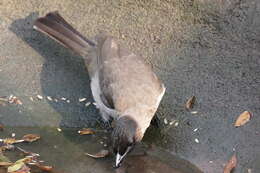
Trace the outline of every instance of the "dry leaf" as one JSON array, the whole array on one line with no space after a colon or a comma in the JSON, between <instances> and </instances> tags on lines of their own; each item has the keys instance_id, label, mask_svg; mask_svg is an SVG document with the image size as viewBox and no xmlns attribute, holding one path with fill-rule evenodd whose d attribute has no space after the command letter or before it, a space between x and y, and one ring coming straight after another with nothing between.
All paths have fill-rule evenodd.
<instances>
[{"instance_id":1,"label":"dry leaf","mask_svg":"<svg viewBox=\"0 0 260 173\"><path fill-rule=\"evenodd\" d=\"M0 101L7 102L8 102L8 98L5 96L1 96L0 99Z\"/></svg>"},{"instance_id":2,"label":"dry leaf","mask_svg":"<svg viewBox=\"0 0 260 173\"><path fill-rule=\"evenodd\" d=\"M249 111L245 111L241 114L240 114L236 121L234 126L237 127L241 126L248 122L249 121L251 117L251 113Z\"/></svg>"},{"instance_id":3,"label":"dry leaf","mask_svg":"<svg viewBox=\"0 0 260 173\"><path fill-rule=\"evenodd\" d=\"M192 109L195 102L196 98L197 97L193 96L191 98L190 97L186 103L186 108L188 109Z\"/></svg>"},{"instance_id":4,"label":"dry leaf","mask_svg":"<svg viewBox=\"0 0 260 173\"><path fill-rule=\"evenodd\" d=\"M38 134L26 134L28 135L24 135L22 139L23 140L27 142L32 142L37 140L41 138L40 137Z\"/></svg>"},{"instance_id":5,"label":"dry leaf","mask_svg":"<svg viewBox=\"0 0 260 173\"><path fill-rule=\"evenodd\" d=\"M83 128L83 129L78 131L79 134L81 135L85 135L94 134L94 131L88 128Z\"/></svg>"},{"instance_id":6,"label":"dry leaf","mask_svg":"<svg viewBox=\"0 0 260 173\"><path fill-rule=\"evenodd\" d=\"M43 171L50 171L54 168L51 166L46 166L38 164L36 164L37 167Z\"/></svg>"},{"instance_id":7,"label":"dry leaf","mask_svg":"<svg viewBox=\"0 0 260 173\"><path fill-rule=\"evenodd\" d=\"M232 170L233 169L236 167L237 163L237 159L235 153L228 162L224 168L224 173L230 173Z\"/></svg>"},{"instance_id":8,"label":"dry leaf","mask_svg":"<svg viewBox=\"0 0 260 173\"><path fill-rule=\"evenodd\" d=\"M14 163L8 162L0 162L0 166L9 166L13 164Z\"/></svg>"},{"instance_id":9,"label":"dry leaf","mask_svg":"<svg viewBox=\"0 0 260 173\"><path fill-rule=\"evenodd\" d=\"M17 140L14 138L5 138L7 139L3 139L4 144L11 144L16 143Z\"/></svg>"},{"instance_id":10,"label":"dry leaf","mask_svg":"<svg viewBox=\"0 0 260 173\"><path fill-rule=\"evenodd\" d=\"M97 153L95 154L84 153L87 155L94 158L103 158L109 155L109 151L107 150L102 150Z\"/></svg>"}]
</instances>

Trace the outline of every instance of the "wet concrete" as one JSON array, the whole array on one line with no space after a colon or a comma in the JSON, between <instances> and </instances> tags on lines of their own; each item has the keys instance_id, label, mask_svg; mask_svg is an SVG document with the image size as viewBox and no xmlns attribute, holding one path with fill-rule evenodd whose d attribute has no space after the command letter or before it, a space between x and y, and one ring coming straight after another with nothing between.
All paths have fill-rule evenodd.
<instances>
[{"instance_id":1,"label":"wet concrete","mask_svg":"<svg viewBox=\"0 0 260 173\"><path fill-rule=\"evenodd\" d=\"M97 160L86 157L84 153L98 150L103 147L100 143L107 134L98 134L94 136L78 136L75 128L100 126L101 122L97 111L93 105L86 107L77 100L85 96L89 102L93 102L89 86L89 79L82 58L67 50L58 44L32 29L33 22L38 16L42 16L51 11L57 10L82 33L87 36L92 37L99 31L104 30L110 33L137 53L141 54L147 62L152 64L156 72L168 87L165 96L157 113L162 121L160 129L151 127L146 134L143 145L145 149L149 154L145 156L131 157L126 160L125 169L129 172L159 172L163 170L170 172L194 172L194 165L204 172L214 173L222 172L223 166L235 152L238 158L238 164L235 172L246 172L251 168L253 173L260 171L260 130L259 125L260 77L260 21L260 5L257 0L245 1L222 1L212 2L207 0L185 1L131 1L116 1L110 2L101 0L93 1L53 0L39 1L1 0L0 7L0 96L8 96L12 94L22 99L23 105L14 105L0 106L0 122L9 127L4 133L0 132L0 138L6 137L14 131L18 136L28 133L38 133L43 137L38 143L22 145L27 149L41 154L44 160L65 172L113 172L112 166L113 158ZM234 128L233 124L237 116L245 110L253 113L252 121L240 128ZM197 101L193 110L196 114L184 109L184 105L187 99L193 95L197 96ZM164 117L169 121L179 122L177 127L164 123ZM68 129L60 133L55 129L59 127ZM45 98L39 101L36 97L37 93ZM155 150L149 150L150 145L155 146ZM63 97L69 99L70 103L61 99ZM46 96L51 96L53 100L48 100ZM30 97L34 97L34 101L30 101ZM183 167L175 167L179 165L186 165ZM195 142L196 137L200 143Z\"/></svg>"}]
</instances>

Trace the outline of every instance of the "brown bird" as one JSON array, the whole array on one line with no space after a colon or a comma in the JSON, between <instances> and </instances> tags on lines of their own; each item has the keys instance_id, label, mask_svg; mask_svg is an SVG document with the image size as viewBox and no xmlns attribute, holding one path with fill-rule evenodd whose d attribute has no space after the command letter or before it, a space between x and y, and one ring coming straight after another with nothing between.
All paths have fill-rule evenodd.
<instances>
[{"instance_id":1,"label":"brown bird","mask_svg":"<svg viewBox=\"0 0 260 173\"><path fill-rule=\"evenodd\" d=\"M87 39L78 32L59 15L58 12L52 12L43 17L37 19L34 24L35 29L46 34L66 47L71 49L82 56L85 61L91 81L91 88L93 97L101 114L104 121L108 121L112 117L115 121L115 126L111 135L114 153L116 154L116 167L119 167L122 161L125 157L133 148L136 143L141 141L147 128L149 127L150 123L153 118L163 96L165 92L165 87L152 70L150 66L144 62L142 58L117 43L115 39L105 34L98 34L93 41Z\"/></svg>"}]
</instances>

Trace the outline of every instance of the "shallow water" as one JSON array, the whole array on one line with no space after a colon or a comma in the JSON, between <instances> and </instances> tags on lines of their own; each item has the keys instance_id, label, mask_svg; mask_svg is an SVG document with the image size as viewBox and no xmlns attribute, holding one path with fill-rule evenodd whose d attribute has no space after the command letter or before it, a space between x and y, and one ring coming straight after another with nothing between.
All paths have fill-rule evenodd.
<instances>
[{"instance_id":1,"label":"shallow water","mask_svg":"<svg viewBox=\"0 0 260 173\"><path fill-rule=\"evenodd\" d=\"M46 165L54 166L56 170L63 172L74 172L81 173L85 172L98 173L134 173L138 172L149 173L158 173L164 170L164 173L187 173L191 172L196 173L201 173L194 165L167 152L154 145L147 143L139 144L124 162L121 168L117 169L113 168L115 158L111 153L107 158L97 159L91 158L85 155L85 153L95 153L105 148L109 149L109 134L105 132L98 132L93 135L84 135L82 136L77 133L78 129L74 128L63 129L60 133L56 128L40 127L42 128L24 127L5 127L4 131L0 133L0 137L3 138L9 137L12 133L16 134L15 138L18 139L24 135L33 133L41 135L41 139L32 143L26 143L14 144L28 151L40 154L40 158L45 161ZM6 151L4 154L14 161L22 158L18 151ZM108 145L108 147L104 147L104 143Z\"/></svg>"}]
</instances>

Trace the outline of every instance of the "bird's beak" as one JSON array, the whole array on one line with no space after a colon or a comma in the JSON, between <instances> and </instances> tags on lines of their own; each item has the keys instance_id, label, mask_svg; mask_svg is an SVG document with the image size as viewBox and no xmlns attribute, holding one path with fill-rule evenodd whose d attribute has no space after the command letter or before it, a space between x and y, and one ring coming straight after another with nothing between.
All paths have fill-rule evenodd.
<instances>
[{"instance_id":1,"label":"bird's beak","mask_svg":"<svg viewBox=\"0 0 260 173\"><path fill-rule=\"evenodd\" d=\"M126 151L123 155L120 155L118 152L116 155L116 163L115 167L117 168L120 167L123 160L127 154L131 151L132 147L128 147Z\"/></svg>"},{"instance_id":2,"label":"bird's beak","mask_svg":"<svg viewBox=\"0 0 260 173\"><path fill-rule=\"evenodd\" d=\"M118 153L117 152L116 159L116 163L115 167L117 168L121 166L120 165L124 157L124 155L122 156Z\"/></svg>"}]
</instances>

